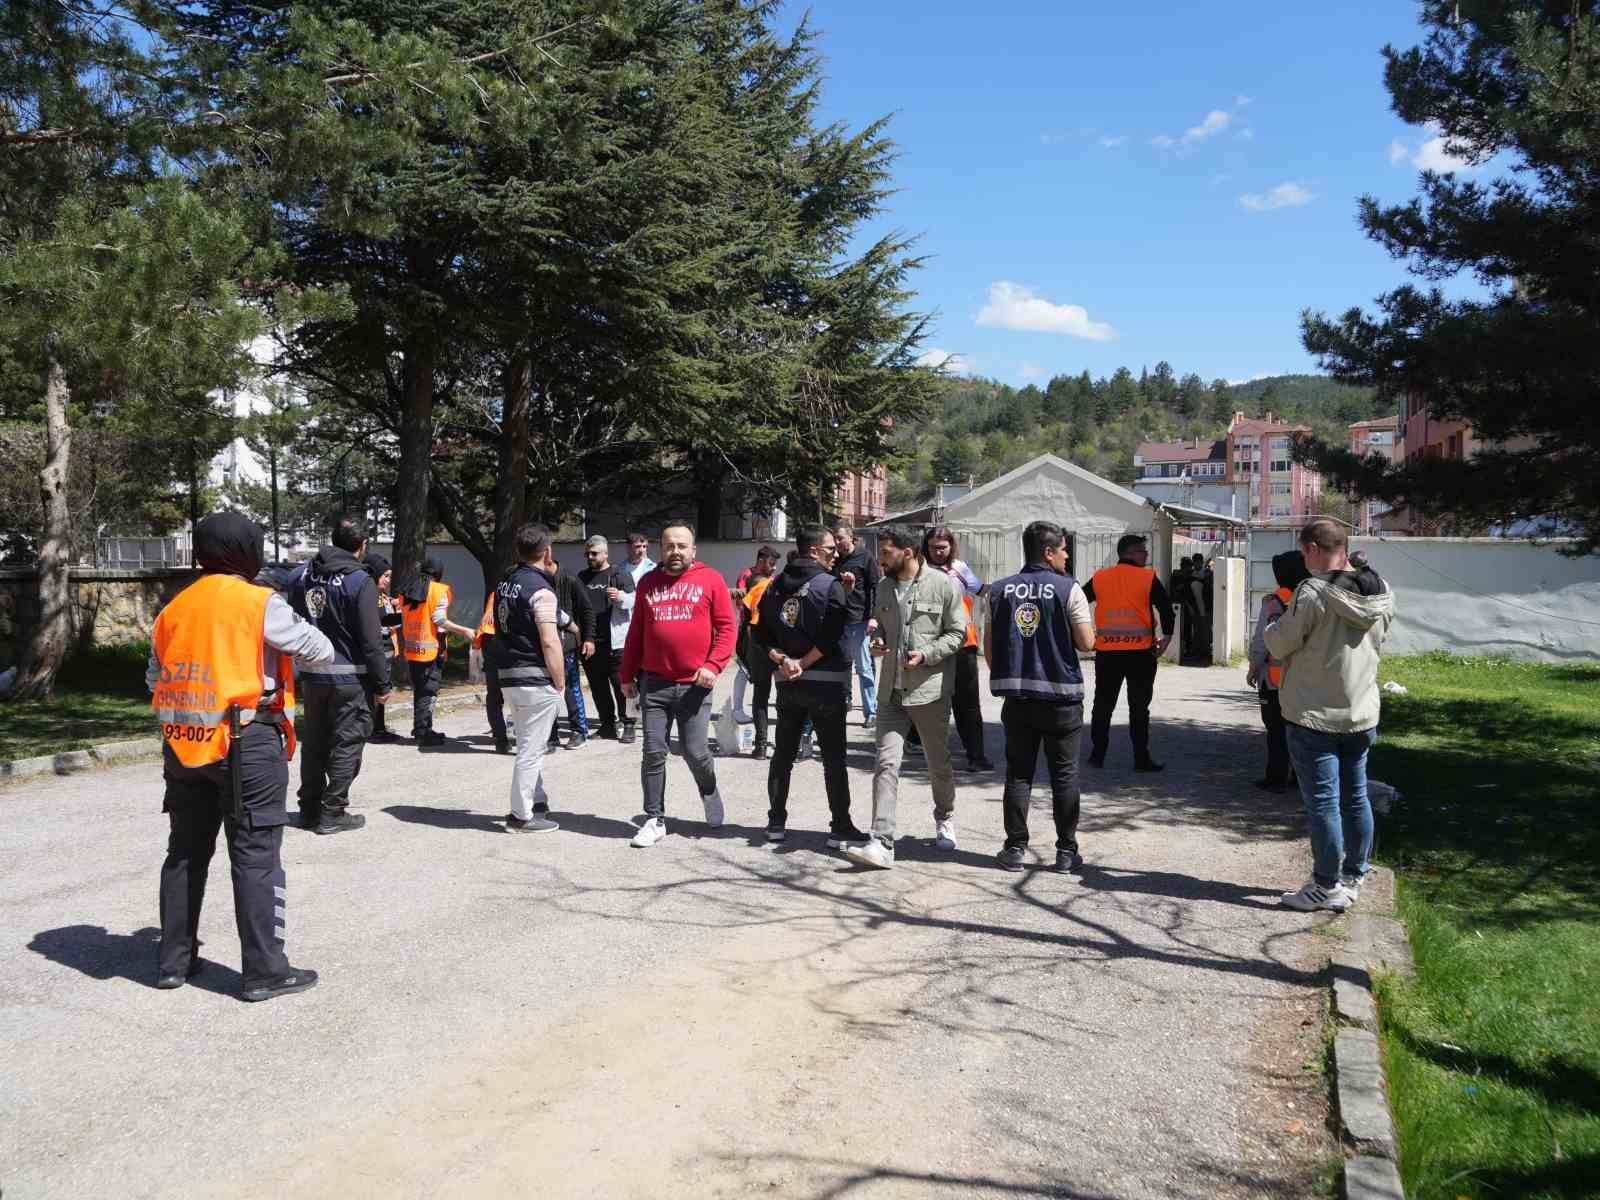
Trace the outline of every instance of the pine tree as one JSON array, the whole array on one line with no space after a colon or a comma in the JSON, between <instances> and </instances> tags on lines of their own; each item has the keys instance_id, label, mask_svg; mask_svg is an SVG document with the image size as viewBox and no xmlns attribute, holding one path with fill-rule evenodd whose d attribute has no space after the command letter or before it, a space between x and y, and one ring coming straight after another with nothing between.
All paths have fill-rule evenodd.
<instances>
[{"instance_id":1,"label":"pine tree","mask_svg":"<svg viewBox=\"0 0 1600 1200\"><path fill-rule=\"evenodd\" d=\"M1454 518L1464 529L1514 519L1533 519L1547 532L1575 533L1574 553L1600 550L1600 427L1593 418L1600 398L1600 244L1593 236L1600 214L1600 5L1593 0L1423 0L1420 16L1430 32L1424 45L1403 51L1385 47L1385 81L1397 113L1409 122L1436 126L1450 151L1472 163L1503 166L1502 178L1485 184L1451 173L1423 172L1418 199L1392 207L1364 197L1359 215L1365 232L1424 280L1439 281L1470 271L1491 289L1488 298L1450 298L1441 289L1404 286L1379 297L1376 317L1354 308L1337 318L1308 312L1303 318L1303 344L1339 379L1375 385L1393 406L1410 397L1437 419L1465 421L1490 447L1467 459L1420 457L1395 464L1356 460L1338 445L1318 444L1303 452L1326 473L1328 486Z\"/></svg>"}]
</instances>

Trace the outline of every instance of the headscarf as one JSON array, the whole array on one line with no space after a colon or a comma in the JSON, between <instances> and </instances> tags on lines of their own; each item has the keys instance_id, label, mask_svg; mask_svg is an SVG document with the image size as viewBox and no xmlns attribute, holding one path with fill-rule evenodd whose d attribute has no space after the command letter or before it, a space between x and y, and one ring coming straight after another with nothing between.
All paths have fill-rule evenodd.
<instances>
[{"instance_id":1,"label":"headscarf","mask_svg":"<svg viewBox=\"0 0 1600 1200\"><path fill-rule=\"evenodd\" d=\"M263 563L263 531L256 524L237 512L223 511L205 517L196 524L193 535L193 556L206 574L229 574L253 581L261 570Z\"/></svg>"},{"instance_id":2,"label":"headscarf","mask_svg":"<svg viewBox=\"0 0 1600 1200\"><path fill-rule=\"evenodd\" d=\"M442 580L444 572L442 564L432 557L423 559L420 571L409 572L398 589L391 580L391 595L401 595L411 606L420 606L426 603L430 580Z\"/></svg>"},{"instance_id":3,"label":"headscarf","mask_svg":"<svg viewBox=\"0 0 1600 1200\"><path fill-rule=\"evenodd\" d=\"M1274 577L1279 587L1287 588L1293 591L1309 574L1302 551L1297 549L1282 552L1274 556L1271 561Z\"/></svg>"},{"instance_id":4,"label":"headscarf","mask_svg":"<svg viewBox=\"0 0 1600 1200\"><path fill-rule=\"evenodd\" d=\"M392 565L388 559L377 553L370 553L363 559L363 564L375 583L379 580L384 573L391 571Z\"/></svg>"}]
</instances>

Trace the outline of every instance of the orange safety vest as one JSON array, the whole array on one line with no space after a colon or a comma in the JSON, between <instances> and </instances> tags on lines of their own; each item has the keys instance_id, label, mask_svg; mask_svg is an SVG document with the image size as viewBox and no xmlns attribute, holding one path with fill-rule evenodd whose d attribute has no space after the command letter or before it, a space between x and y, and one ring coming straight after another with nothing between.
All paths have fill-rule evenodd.
<instances>
[{"instance_id":1,"label":"orange safety vest","mask_svg":"<svg viewBox=\"0 0 1600 1200\"><path fill-rule=\"evenodd\" d=\"M762 596L771 583L775 576L767 576L759 579L750 586L741 602L749 614L749 624L753 626L759 624L759 603Z\"/></svg>"},{"instance_id":2,"label":"orange safety vest","mask_svg":"<svg viewBox=\"0 0 1600 1200\"><path fill-rule=\"evenodd\" d=\"M1153 570L1123 563L1095 572L1091 582L1095 593L1096 621L1095 649L1099 651L1136 650L1153 648L1155 641L1155 619L1150 599L1155 574Z\"/></svg>"},{"instance_id":3,"label":"orange safety vest","mask_svg":"<svg viewBox=\"0 0 1600 1200\"><path fill-rule=\"evenodd\" d=\"M963 589L963 594L962 598L968 620L965 639L963 643L963 648L976 648L979 644L976 624L973 620L974 606L973 597Z\"/></svg>"},{"instance_id":4,"label":"orange safety vest","mask_svg":"<svg viewBox=\"0 0 1600 1200\"><path fill-rule=\"evenodd\" d=\"M255 719L258 710L282 713L279 724L284 733L286 758L292 758L295 744L293 725L293 671L290 656L280 654L276 674L278 689L263 703L264 616L272 591L231 575L205 575L176 596L158 615L153 632L154 651L162 669L150 701L161 723L162 738L183 765L195 769L225 759L232 741L228 710L237 707L245 724Z\"/></svg>"},{"instance_id":5,"label":"orange safety vest","mask_svg":"<svg viewBox=\"0 0 1600 1200\"><path fill-rule=\"evenodd\" d=\"M454 598L449 586L436 581L430 581L425 602L418 607L406 602L402 603L402 621L404 656L408 661L430 662L439 657L441 648L432 614L442 599L447 606Z\"/></svg>"},{"instance_id":6,"label":"orange safety vest","mask_svg":"<svg viewBox=\"0 0 1600 1200\"><path fill-rule=\"evenodd\" d=\"M496 631L494 614L495 596L492 592L485 600L485 607L472 644L474 648L481 651L485 637L494 635Z\"/></svg>"},{"instance_id":7,"label":"orange safety vest","mask_svg":"<svg viewBox=\"0 0 1600 1200\"><path fill-rule=\"evenodd\" d=\"M1274 689L1280 688L1283 675L1283 664L1269 657L1267 667L1269 682ZM1284 606L1286 610L1292 599L1293 593L1289 588L1279 587L1273 593Z\"/></svg>"}]
</instances>

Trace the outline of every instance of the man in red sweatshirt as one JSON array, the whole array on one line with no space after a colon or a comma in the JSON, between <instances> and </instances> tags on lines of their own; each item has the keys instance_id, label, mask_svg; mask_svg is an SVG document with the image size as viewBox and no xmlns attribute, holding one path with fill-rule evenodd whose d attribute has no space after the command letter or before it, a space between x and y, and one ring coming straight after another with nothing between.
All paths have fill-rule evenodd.
<instances>
[{"instance_id":1,"label":"man in red sweatshirt","mask_svg":"<svg viewBox=\"0 0 1600 1200\"><path fill-rule=\"evenodd\" d=\"M631 844L649 848L665 836L665 768L671 723L676 719L685 757L699 788L708 825L721 825L724 810L707 741L712 689L734 652L737 624L727 583L715 569L696 561L695 533L690 525L675 522L661 531L661 563L637 582L633 616L622 655L620 678L625 697L639 697L643 729L642 782L645 818Z\"/></svg>"}]
</instances>

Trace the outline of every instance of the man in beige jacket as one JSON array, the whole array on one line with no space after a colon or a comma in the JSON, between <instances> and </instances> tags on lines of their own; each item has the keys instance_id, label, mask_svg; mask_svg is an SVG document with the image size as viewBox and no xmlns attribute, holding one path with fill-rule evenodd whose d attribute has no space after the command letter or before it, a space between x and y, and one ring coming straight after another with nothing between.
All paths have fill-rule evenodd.
<instances>
[{"instance_id":1,"label":"man in beige jacket","mask_svg":"<svg viewBox=\"0 0 1600 1200\"><path fill-rule=\"evenodd\" d=\"M1311 577L1300 583L1286 612L1262 632L1267 651L1284 665L1278 696L1286 729L1289 754L1308 813L1313 861L1313 876L1303 887L1282 897L1282 904L1303 911L1343 911L1357 899L1372 847L1373 821L1367 793L1366 758L1378 731L1380 702L1378 679L1379 652L1394 618L1394 597L1374 570L1351 570L1345 528L1330 518L1315 518L1302 529L1299 541Z\"/></svg>"},{"instance_id":2,"label":"man in beige jacket","mask_svg":"<svg viewBox=\"0 0 1600 1200\"><path fill-rule=\"evenodd\" d=\"M915 726L925 749L933 795L937 847L955 850L954 777L947 734L954 683L955 656L965 641L967 618L961 588L950 575L926 566L911 535L888 529L879 536L879 559L883 572L872 615L877 627L870 650L882 665L877 691L876 740L877 755L874 779L872 836L863 844L843 848L843 854L860 865L884 868L893 867L898 783L906 736Z\"/></svg>"}]
</instances>

